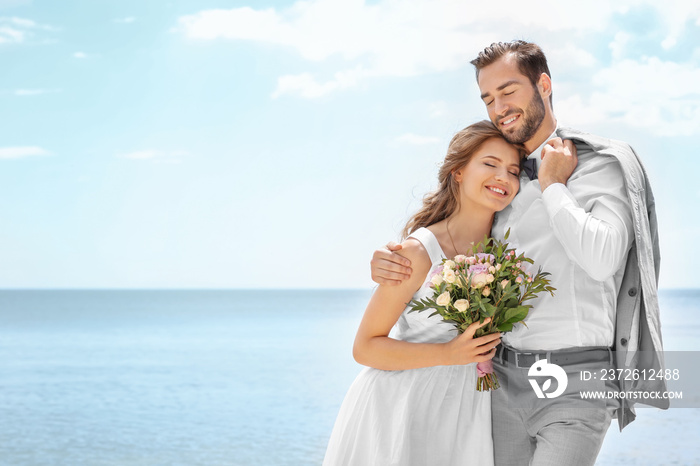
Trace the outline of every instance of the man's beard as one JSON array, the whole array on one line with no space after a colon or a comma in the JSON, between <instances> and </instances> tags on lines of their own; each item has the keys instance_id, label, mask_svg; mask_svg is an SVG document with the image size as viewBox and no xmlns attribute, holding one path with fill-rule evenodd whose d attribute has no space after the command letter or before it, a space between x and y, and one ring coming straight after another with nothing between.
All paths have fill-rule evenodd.
<instances>
[{"instance_id":1,"label":"man's beard","mask_svg":"<svg viewBox=\"0 0 700 466\"><path fill-rule=\"evenodd\" d=\"M501 120L508 118L509 114L521 113L524 119L521 128L512 133L501 131L505 140L512 144L524 144L532 138L539 128L545 117L545 107L542 99L535 88L535 93L524 113L521 109L514 110L505 116Z\"/></svg>"}]
</instances>

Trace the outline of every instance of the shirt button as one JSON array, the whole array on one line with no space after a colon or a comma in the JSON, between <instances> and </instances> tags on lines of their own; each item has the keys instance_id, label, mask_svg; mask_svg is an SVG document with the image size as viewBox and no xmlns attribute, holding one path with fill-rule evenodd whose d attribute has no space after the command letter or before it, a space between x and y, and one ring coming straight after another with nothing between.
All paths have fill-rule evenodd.
<instances>
[{"instance_id":1,"label":"shirt button","mask_svg":"<svg viewBox=\"0 0 700 466\"><path fill-rule=\"evenodd\" d=\"M620 340L620 344L623 346L626 346L628 342L629 341L625 338L623 338Z\"/></svg>"},{"instance_id":2,"label":"shirt button","mask_svg":"<svg viewBox=\"0 0 700 466\"><path fill-rule=\"evenodd\" d=\"M633 287L629 289L628 294L630 297L636 296L637 292L637 288Z\"/></svg>"}]
</instances>

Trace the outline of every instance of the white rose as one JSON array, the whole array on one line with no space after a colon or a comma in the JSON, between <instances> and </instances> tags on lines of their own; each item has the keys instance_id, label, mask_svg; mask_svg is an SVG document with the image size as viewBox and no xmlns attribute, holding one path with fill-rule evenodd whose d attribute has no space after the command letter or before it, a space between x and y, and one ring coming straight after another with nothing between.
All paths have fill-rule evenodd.
<instances>
[{"instance_id":1,"label":"white rose","mask_svg":"<svg viewBox=\"0 0 700 466\"><path fill-rule=\"evenodd\" d=\"M448 260L444 262L443 267L446 269L453 269L456 267L456 263L455 262L451 260Z\"/></svg>"},{"instance_id":2,"label":"white rose","mask_svg":"<svg viewBox=\"0 0 700 466\"><path fill-rule=\"evenodd\" d=\"M431 283L436 286L440 285L443 281L442 275L438 273L431 277Z\"/></svg>"},{"instance_id":3,"label":"white rose","mask_svg":"<svg viewBox=\"0 0 700 466\"><path fill-rule=\"evenodd\" d=\"M448 291L445 291L437 297L436 302L437 305L442 306L446 306L450 304L451 298L450 300L450 295Z\"/></svg>"},{"instance_id":4,"label":"white rose","mask_svg":"<svg viewBox=\"0 0 700 466\"><path fill-rule=\"evenodd\" d=\"M467 256L463 255L459 255L455 256L454 260L459 263L466 263L467 261Z\"/></svg>"},{"instance_id":5,"label":"white rose","mask_svg":"<svg viewBox=\"0 0 700 466\"><path fill-rule=\"evenodd\" d=\"M456 280L456 276L454 271L450 269L446 269L443 271L443 275L444 281L450 284L454 284Z\"/></svg>"},{"instance_id":6,"label":"white rose","mask_svg":"<svg viewBox=\"0 0 700 466\"><path fill-rule=\"evenodd\" d=\"M488 274L479 273L481 274L476 274L472 276L471 285L474 288L479 288L485 285L486 285L487 275Z\"/></svg>"},{"instance_id":7,"label":"white rose","mask_svg":"<svg viewBox=\"0 0 700 466\"><path fill-rule=\"evenodd\" d=\"M486 278L486 282L488 283L492 283L493 282L495 278L494 275L490 274L488 274Z\"/></svg>"},{"instance_id":8,"label":"white rose","mask_svg":"<svg viewBox=\"0 0 700 466\"><path fill-rule=\"evenodd\" d=\"M495 273L496 272L496 268L494 266L490 266L492 267L488 267L490 268L488 269L491 274Z\"/></svg>"},{"instance_id":9,"label":"white rose","mask_svg":"<svg viewBox=\"0 0 700 466\"><path fill-rule=\"evenodd\" d=\"M464 299L460 299L456 301L455 300L454 306L458 311L463 312L464 312L469 308L469 304L468 300Z\"/></svg>"},{"instance_id":10,"label":"white rose","mask_svg":"<svg viewBox=\"0 0 700 466\"><path fill-rule=\"evenodd\" d=\"M483 296L489 296L490 294L490 289L487 285L487 287L484 287L482 291Z\"/></svg>"}]
</instances>

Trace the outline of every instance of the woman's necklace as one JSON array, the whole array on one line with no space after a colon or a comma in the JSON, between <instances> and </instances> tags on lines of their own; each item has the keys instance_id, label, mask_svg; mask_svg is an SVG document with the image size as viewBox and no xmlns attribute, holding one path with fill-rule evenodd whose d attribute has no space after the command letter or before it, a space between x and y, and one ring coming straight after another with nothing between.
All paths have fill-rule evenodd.
<instances>
[{"instance_id":1,"label":"woman's necklace","mask_svg":"<svg viewBox=\"0 0 700 466\"><path fill-rule=\"evenodd\" d=\"M449 217L446 223L446 229L450 240L454 251L455 251L455 256L458 255L459 255L459 253L456 247L453 239L449 229L449 223L451 219Z\"/></svg>"}]
</instances>

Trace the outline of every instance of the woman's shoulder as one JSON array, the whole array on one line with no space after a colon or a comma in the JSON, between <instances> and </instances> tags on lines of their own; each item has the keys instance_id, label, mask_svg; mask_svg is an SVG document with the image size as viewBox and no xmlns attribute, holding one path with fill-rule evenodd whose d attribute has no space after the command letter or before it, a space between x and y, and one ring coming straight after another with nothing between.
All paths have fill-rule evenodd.
<instances>
[{"instance_id":1,"label":"woman's shoulder","mask_svg":"<svg viewBox=\"0 0 700 466\"><path fill-rule=\"evenodd\" d=\"M421 228L415 231L401 244L402 248L399 252L403 251L402 255L411 261L411 267L415 270L419 267L421 272L425 271L427 273L432 267L434 262L442 258L442 254L439 242L433 225L427 227Z\"/></svg>"},{"instance_id":2,"label":"woman's shoulder","mask_svg":"<svg viewBox=\"0 0 700 466\"><path fill-rule=\"evenodd\" d=\"M423 243L431 240L422 235L415 235L420 237L421 240L411 235L402 242L402 249L398 251L399 254L411 261L411 266L414 271L424 271L427 273L432 266L432 260L426 244Z\"/></svg>"},{"instance_id":3,"label":"woman's shoulder","mask_svg":"<svg viewBox=\"0 0 700 466\"><path fill-rule=\"evenodd\" d=\"M421 261L430 262L429 254L425 246L421 241L414 237L407 237L401 244L402 248L397 253L408 259L413 263Z\"/></svg>"}]
</instances>

